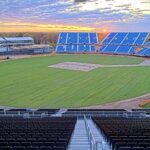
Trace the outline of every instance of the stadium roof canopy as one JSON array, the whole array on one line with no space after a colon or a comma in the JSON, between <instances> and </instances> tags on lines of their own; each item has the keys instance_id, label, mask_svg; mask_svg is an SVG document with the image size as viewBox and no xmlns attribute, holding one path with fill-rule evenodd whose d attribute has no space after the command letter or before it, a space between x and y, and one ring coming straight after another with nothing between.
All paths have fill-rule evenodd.
<instances>
[{"instance_id":1,"label":"stadium roof canopy","mask_svg":"<svg viewBox=\"0 0 150 150\"><path fill-rule=\"evenodd\" d=\"M1 42L5 41L1 36L0 38L0 42Z\"/></svg>"},{"instance_id":2,"label":"stadium roof canopy","mask_svg":"<svg viewBox=\"0 0 150 150\"><path fill-rule=\"evenodd\" d=\"M31 37L4 37L5 40L10 41L19 41L32 40L33 42L33 38Z\"/></svg>"}]
</instances>

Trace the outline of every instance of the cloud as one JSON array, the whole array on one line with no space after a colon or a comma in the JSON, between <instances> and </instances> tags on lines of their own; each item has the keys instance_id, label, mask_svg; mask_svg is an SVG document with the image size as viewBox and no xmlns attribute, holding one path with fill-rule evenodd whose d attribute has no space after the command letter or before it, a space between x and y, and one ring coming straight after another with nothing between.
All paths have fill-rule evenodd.
<instances>
[{"instance_id":1,"label":"cloud","mask_svg":"<svg viewBox=\"0 0 150 150\"><path fill-rule=\"evenodd\" d=\"M17 32L15 31L22 32L29 32L27 31L36 32L50 32L67 31L92 31L96 29L94 28L85 27L79 26L72 26L64 25L60 25L48 24L50 25L44 24L28 23L10 22L12 23L8 22L0 22L0 32Z\"/></svg>"},{"instance_id":2,"label":"cloud","mask_svg":"<svg viewBox=\"0 0 150 150\"><path fill-rule=\"evenodd\" d=\"M150 0L77 0L39 0L6 0L4 1L0 1L0 18L1 22L7 22L20 23L20 24L25 22L38 25L38 24L42 25L42 24L47 26L50 25L56 25L63 24L64 27L69 27L73 26L91 29L92 28L97 28L102 27L105 25L116 25L116 23L121 24L133 24L139 22L146 22L150 15ZM18 27L18 24L15 25ZM147 27L148 30L148 24Z\"/></svg>"}]
</instances>

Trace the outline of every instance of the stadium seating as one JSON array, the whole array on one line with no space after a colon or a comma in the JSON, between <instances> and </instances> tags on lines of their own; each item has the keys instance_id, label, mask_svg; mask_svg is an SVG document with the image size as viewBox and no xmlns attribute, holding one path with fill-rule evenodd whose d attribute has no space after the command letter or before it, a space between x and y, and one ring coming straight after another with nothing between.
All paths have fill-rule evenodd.
<instances>
[{"instance_id":1,"label":"stadium seating","mask_svg":"<svg viewBox=\"0 0 150 150\"><path fill-rule=\"evenodd\" d=\"M111 44L107 46L102 46L101 49L101 51L99 52L103 53L118 54L123 54L132 55L134 53L135 49L133 46L125 45L116 46L118 45L111 45Z\"/></svg>"},{"instance_id":2,"label":"stadium seating","mask_svg":"<svg viewBox=\"0 0 150 150\"><path fill-rule=\"evenodd\" d=\"M0 109L0 150L71 150L80 149L85 150L90 149L90 143L94 142L95 143L100 142L99 148L97 150L101 149L101 145L104 150L149 150L150 146L150 109L135 109L131 110L117 109L70 109L62 111L63 115L58 117L49 115L43 117L39 116L33 116L32 117L33 113L42 115L42 113L57 114L58 109L9 109ZM29 113L29 117L27 118L19 114L23 114L25 113ZM90 136L94 137L94 140L90 138ZM15 115L10 117L10 114ZM2 115L1 112L5 112Z\"/></svg>"},{"instance_id":3,"label":"stadium seating","mask_svg":"<svg viewBox=\"0 0 150 150\"><path fill-rule=\"evenodd\" d=\"M93 118L94 121L100 129L107 141L112 147L113 150L148 150L150 147L150 120L149 118L143 119L137 119L119 118L111 118L107 117L109 118Z\"/></svg>"},{"instance_id":4,"label":"stadium seating","mask_svg":"<svg viewBox=\"0 0 150 150\"><path fill-rule=\"evenodd\" d=\"M58 44L66 44L67 42L67 33L60 33L58 41Z\"/></svg>"},{"instance_id":5,"label":"stadium seating","mask_svg":"<svg viewBox=\"0 0 150 150\"><path fill-rule=\"evenodd\" d=\"M125 46L119 46L114 53L117 54L128 54L129 55L134 53L135 49L133 46L127 45Z\"/></svg>"},{"instance_id":6,"label":"stadium seating","mask_svg":"<svg viewBox=\"0 0 150 150\"><path fill-rule=\"evenodd\" d=\"M7 109L9 110L0 109L0 114L4 114L12 116L16 115L15 116L19 115L22 116L28 114L31 116L39 116L43 114L46 114L47 116L51 116L51 115L56 113L59 109L39 109L35 110L25 109Z\"/></svg>"},{"instance_id":7,"label":"stadium seating","mask_svg":"<svg viewBox=\"0 0 150 150\"><path fill-rule=\"evenodd\" d=\"M117 33L111 32L113 33L108 34L108 35L102 42L103 45L107 45L110 44L110 43L114 37L115 37Z\"/></svg>"},{"instance_id":8,"label":"stadium seating","mask_svg":"<svg viewBox=\"0 0 150 150\"><path fill-rule=\"evenodd\" d=\"M103 45L100 48L100 53L104 53L117 54L124 54L131 55L135 53L135 49L138 45L142 45L146 42L146 38L147 39L149 34L145 32L141 33L135 32L131 33L122 32L118 33L111 33L103 40L101 44Z\"/></svg>"},{"instance_id":9,"label":"stadium seating","mask_svg":"<svg viewBox=\"0 0 150 150\"><path fill-rule=\"evenodd\" d=\"M116 33L115 37L113 38L112 39L110 43L111 44L118 44L118 45L122 44L124 39L126 38L127 34L128 33Z\"/></svg>"},{"instance_id":10,"label":"stadium seating","mask_svg":"<svg viewBox=\"0 0 150 150\"><path fill-rule=\"evenodd\" d=\"M144 45L144 42L145 44L147 37L148 39L149 33L145 32L144 32L142 34L141 32L134 44L137 45Z\"/></svg>"},{"instance_id":11,"label":"stadium seating","mask_svg":"<svg viewBox=\"0 0 150 150\"><path fill-rule=\"evenodd\" d=\"M132 111L137 112L142 112L140 111L146 112L147 115L150 115L150 109L132 109Z\"/></svg>"},{"instance_id":12,"label":"stadium seating","mask_svg":"<svg viewBox=\"0 0 150 150\"><path fill-rule=\"evenodd\" d=\"M85 116L83 115L90 116L108 116L106 115L115 116L123 116L125 112L126 113L127 113L126 110L122 109L68 109L67 112L64 113L63 116Z\"/></svg>"},{"instance_id":13,"label":"stadium seating","mask_svg":"<svg viewBox=\"0 0 150 150\"><path fill-rule=\"evenodd\" d=\"M144 32L120 32L112 32L106 36L101 43L101 45L99 51L101 53L116 54L120 54L131 55L136 54L136 50L136 47L144 45L148 38L149 34L150 33ZM62 32L64 33L60 33L59 36L56 48L56 52L59 53L77 53L92 52L96 52L95 44L99 44L98 40L97 33L90 33L86 32L82 33L72 32L73 33ZM139 56L149 56L150 54L149 50L144 50L138 53L137 54Z\"/></svg>"},{"instance_id":14,"label":"stadium seating","mask_svg":"<svg viewBox=\"0 0 150 150\"><path fill-rule=\"evenodd\" d=\"M113 45L109 44L111 45L103 46L101 50L100 48L100 52L103 53L109 53L113 54L118 47L119 46Z\"/></svg>"},{"instance_id":15,"label":"stadium seating","mask_svg":"<svg viewBox=\"0 0 150 150\"><path fill-rule=\"evenodd\" d=\"M65 53L63 52L70 53L75 53L80 52L78 53L82 52L80 53L87 52L94 52L96 51L95 48L94 44L98 44L98 40L97 35L96 33L75 33L75 32L70 33L62 32L64 33L60 33L59 36L56 48L56 52L61 53Z\"/></svg>"},{"instance_id":16,"label":"stadium seating","mask_svg":"<svg viewBox=\"0 0 150 150\"><path fill-rule=\"evenodd\" d=\"M136 39L139 37L140 33L128 33L122 44L125 45L134 45Z\"/></svg>"},{"instance_id":17,"label":"stadium seating","mask_svg":"<svg viewBox=\"0 0 150 150\"><path fill-rule=\"evenodd\" d=\"M12 115L12 114L14 115L17 114L15 115L20 114L30 113L31 115L31 112L29 110L25 109L8 109L10 110L5 110L5 114L6 114L10 115L8 114Z\"/></svg>"},{"instance_id":18,"label":"stadium seating","mask_svg":"<svg viewBox=\"0 0 150 150\"><path fill-rule=\"evenodd\" d=\"M24 149L31 150L38 150L36 149L43 150L66 150L71 136L76 122L76 119L72 118L58 118L52 117L54 118L32 119L25 119L17 117L11 117L13 118L7 117L1 117L0 120L0 150L26 150Z\"/></svg>"},{"instance_id":19,"label":"stadium seating","mask_svg":"<svg viewBox=\"0 0 150 150\"><path fill-rule=\"evenodd\" d=\"M51 115L51 114L55 114L59 109L39 109L35 111L34 110L34 114L40 114L45 113Z\"/></svg>"},{"instance_id":20,"label":"stadium seating","mask_svg":"<svg viewBox=\"0 0 150 150\"><path fill-rule=\"evenodd\" d=\"M137 52L136 55L139 56L150 56L150 48L143 48L143 49Z\"/></svg>"}]
</instances>

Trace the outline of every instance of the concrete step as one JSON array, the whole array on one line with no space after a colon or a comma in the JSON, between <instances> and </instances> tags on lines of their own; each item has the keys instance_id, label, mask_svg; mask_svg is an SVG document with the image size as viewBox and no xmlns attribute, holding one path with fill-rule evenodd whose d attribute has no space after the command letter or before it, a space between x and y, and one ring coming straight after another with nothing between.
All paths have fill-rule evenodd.
<instances>
[{"instance_id":1,"label":"concrete step","mask_svg":"<svg viewBox=\"0 0 150 150\"><path fill-rule=\"evenodd\" d=\"M78 119L73 133L68 147L68 150L90 150L90 143L88 138L88 134L86 128L84 119ZM90 128L90 130L93 136L95 141L102 142L97 145L97 150L112 150L112 149L109 145L105 140L105 139L101 133L100 129L98 128L97 127L93 121L94 120L88 119L87 122Z\"/></svg>"},{"instance_id":2,"label":"concrete step","mask_svg":"<svg viewBox=\"0 0 150 150\"><path fill-rule=\"evenodd\" d=\"M99 143L98 145L98 149L96 150L112 150L111 146L107 143L105 139L101 133L100 129L98 128L97 127L95 123L92 121L94 120L88 119L87 122L94 137L95 141L101 142L104 144Z\"/></svg>"},{"instance_id":3,"label":"concrete step","mask_svg":"<svg viewBox=\"0 0 150 150\"><path fill-rule=\"evenodd\" d=\"M70 143L68 147L68 150L90 150L90 145L89 143L86 129L84 119L78 119L73 133L71 139Z\"/></svg>"}]
</instances>

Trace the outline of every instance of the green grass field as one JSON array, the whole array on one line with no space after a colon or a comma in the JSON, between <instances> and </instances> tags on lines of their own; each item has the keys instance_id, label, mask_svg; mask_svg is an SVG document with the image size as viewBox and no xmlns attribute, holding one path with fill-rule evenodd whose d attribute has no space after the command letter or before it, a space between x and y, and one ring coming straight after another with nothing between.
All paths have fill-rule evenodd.
<instances>
[{"instance_id":1,"label":"green grass field","mask_svg":"<svg viewBox=\"0 0 150 150\"><path fill-rule=\"evenodd\" d=\"M37 108L41 107L42 108L78 107L101 104L117 101L142 95L150 92L150 67L145 67L103 68L99 68L95 70L88 72L74 71L51 68L48 68L49 65L67 61L78 62L94 63L101 64L139 64L143 60L140 58L135 58L119 56L112 56L90 55L60 55L56 56L37 57L3 62L0 63L0 105L3 106L28 107Z\"/></svg>"}]
</instances>

